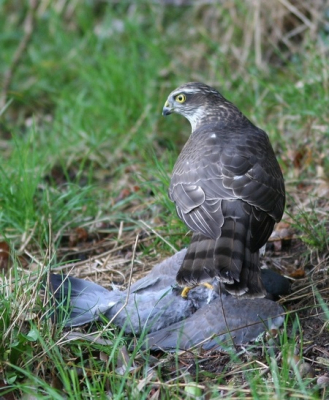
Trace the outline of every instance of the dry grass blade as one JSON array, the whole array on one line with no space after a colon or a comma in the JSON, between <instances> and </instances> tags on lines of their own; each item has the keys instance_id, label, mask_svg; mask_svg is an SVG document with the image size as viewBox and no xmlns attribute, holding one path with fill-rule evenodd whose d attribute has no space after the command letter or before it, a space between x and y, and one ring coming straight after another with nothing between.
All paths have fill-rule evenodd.
<instances>
[{"instance_id":1,"label":"dry grass blade","mask_svg":"<svg viewBox=\"0 0 329 400\"><path fill-rule=\"evenodd\" d=\"M139 238L139 237L138 233L135 240L134 248L133 246L133 252L131 262L130 273L128 281L127 294L125 301L121 308L118 311L112 318L104 327L98 334L96 337L96 339L105 331L109 328L115 319L122 311L127 305L129 300L130 294L130 289L132 278L134 263L135 262L136 250Z\"/></svg>"},{"instance_id":2,"label":"dry grass blade","mask_svg":"<svg viewBox=\"0 0 329 400\"><path fill-rule=\"evenodd\" d=\"M314 31L316 30L316 26L301 12L299 11L297 7L290 3L289 1L285 0L277 0L286 7L287 7L288 10L295 15L309 28Z\"/></svg>"},{"instance_id":3,"label":"dry grass blade","mask_svg":"<svg viewBox=\"0 0 329 400\"><path fill-rule=\"evenodd\" d=\"M172 249L175 254L178 251L174 246L155 230L149 225L144 221L142 219L140 222L155 235L158 237Z\"/></svg>"}]
</instances>

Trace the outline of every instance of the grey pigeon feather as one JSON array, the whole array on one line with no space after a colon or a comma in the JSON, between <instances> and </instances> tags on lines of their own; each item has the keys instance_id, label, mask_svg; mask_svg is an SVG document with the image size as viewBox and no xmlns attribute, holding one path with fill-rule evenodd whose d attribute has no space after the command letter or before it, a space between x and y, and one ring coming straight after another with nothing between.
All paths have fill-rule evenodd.
<instances>
[{"instance_id":1,"label":"grey pigeon feather","mask_svg":"<svg viewBox=\"0 0 329 400\"><path fill-rule=\"evenodd\" d=\"M118 290L110 291L94 283L73 277L50 274L50 282L52 290L59 301L64 301L70 298L70 316L66 322L66 326L77 326L98 320L101 313L109 319L114 318L113 323L128 333L140 334L144 330L149 333L159 331L159 335L151 337L157 342L149 342L153 348L162 343L164 347L177 345L173 339L180 329L187 331L189 335L181 345L189 345L203 337L199 329L204 330L204 335L218 333L223 329L222 310L219 295L221 290L223 303L230 314L226 317L230 321L229 328L235 329L234 321L240 321L240 326L249 321L259 321L255 316L257 312L265 319L270 315L274 315L274 311L278 311L276 303L263 300L253 301L246 299L238 300L224 294L224 289L217 279L212 281L215 290L210 290L202 286L198 286L189 291L187 300L180 296L181 289L177 288L175 276L182 263L186 253L186 248L155 266L145 277L139 280L130 287L128 302L127 300L128 290L122 292ZM276 296L287 292L287 280L274 272L266 270L264 285L269 293L274 286ZM264 326L259 325L256 331L250 328L243 330L243 335L247 338L254 336L254 332L259 332L264 330ZM216 322L208 322L211 315ZM268 314L271 310L269 305L273 306L272 313Z\"/></svg>"},{"instance_id":2,"label":"grey pigeon feather","mask_svg":"<svg viewBox=\"0 0 329 400\"><path fill-rule=\"evenodd\" d=\"M50 276L50 284L57 300L70 297L70 316L66 323L67 326L77 326L97 320L102 313L109 319L115 318L112 323L124 328L126 333L140 333L145 327L150 332L161 329L190 316L209 299L209 290L203 287L193 289L187 299L181 298L181 289L177 288L176 279L176 274L183 260L186 250L183 250L153 267L150 273L135 283L128 289L122 292L117 290L110 291L94 283L76 278L52 274ZM129 292L129 298L127 304L125 304Z\"/></svg>"},{"instance_id":3,"label":"grey pigeon feather","mask_svg":"<svg viewBox=\"0 0 329 400\"><path fill-rule=\"evenodd\" d=\"M185 320L167 327L159 331L147 335L144 346L144 348L170 350L186 350L194 346L199 345L206 350L213 349L223 348L232 346L232 340L235 345L245 344L255 339L256 337L267 329L278 328L282 325L284 318L282 315L284 311L282 307L273 301L266 299L241 299L226 295L222 295L222 299L218 298L211 303L198 310L190 317Z\"/></svg>"}]
</instances>

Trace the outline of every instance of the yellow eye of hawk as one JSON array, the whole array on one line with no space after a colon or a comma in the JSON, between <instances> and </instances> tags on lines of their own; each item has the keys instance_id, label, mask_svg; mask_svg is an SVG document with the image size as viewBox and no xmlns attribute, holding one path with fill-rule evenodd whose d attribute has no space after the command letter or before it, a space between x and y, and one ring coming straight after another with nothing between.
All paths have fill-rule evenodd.
<instances>
[{"instance_id":1,"label":"yellow eye of hawk","mask_svg":"<svg viewBox=\"0 0 329 400\"><path fill-rule=\"evenodd\" d=\"M180 103L184 103L186 100L186 96L184 94L180 94L175 97L175 101L179 102Z\"/></svg>"}]
</instances>

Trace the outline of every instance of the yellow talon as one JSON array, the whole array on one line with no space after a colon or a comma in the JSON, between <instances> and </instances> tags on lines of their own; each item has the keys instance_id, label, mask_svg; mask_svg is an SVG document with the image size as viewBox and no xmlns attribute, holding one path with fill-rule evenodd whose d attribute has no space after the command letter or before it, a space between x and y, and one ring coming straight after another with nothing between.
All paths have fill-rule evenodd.
<instances>
[{"instance_id":1,"label":"yellow talon","mask_svg":"<svg viewBox=\"0 0 329 400\"><path fill-rule=\"evenodd\" d=\"M210 283L206 282L205 282L201 284L210 290L214 290L214 288Z\"/></svg>"},{"instance_id":2,"label":"yellow talon","mask_svg":"<svg viewBox=\"0 0 329 400\"><path fill-rule=\"evenodd\" d=\"M189 291L194 287L184 287L181 294L181 297L186 298L187 298Z\"/></svg>"},{"instance_id":3,"label":"yellow talon","mask_svg":"<svg viewBox=\"0 0 329 400\"><path fill-rule=\"evenodd\" d=\"M181 297L185 298L189 297L188 296L189 291L199 285L194 285L196 286L188 287L184 287L181 294ZM214 288L211 284L207 282L202 282L204 283L200 283L200 285L204 286L210 290L214 290Z\"/></svg>"}]
</instances>

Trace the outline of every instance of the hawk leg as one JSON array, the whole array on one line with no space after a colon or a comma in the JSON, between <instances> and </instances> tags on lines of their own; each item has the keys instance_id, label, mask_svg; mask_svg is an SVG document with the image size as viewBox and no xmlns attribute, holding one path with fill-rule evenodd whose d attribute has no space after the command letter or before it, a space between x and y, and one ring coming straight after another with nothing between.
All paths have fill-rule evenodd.
<instances>
[{"instance_id":1,"label":"hawk leg","mask_svg":"<svg viewBox=\"0 0 329 400\"><path fill-rule=\"evenodd\" d=\"M193 286L191 287L185 286L182 291L181 296L181 297L186 298L188 297L188 294L191 289L194 289L192 288L196 286ZM206 282L202 282L201 285L202 285L209 289L210 290L214 290L214 288L210 283Z\"/></svg>"}]
</instances>

